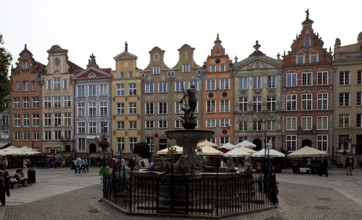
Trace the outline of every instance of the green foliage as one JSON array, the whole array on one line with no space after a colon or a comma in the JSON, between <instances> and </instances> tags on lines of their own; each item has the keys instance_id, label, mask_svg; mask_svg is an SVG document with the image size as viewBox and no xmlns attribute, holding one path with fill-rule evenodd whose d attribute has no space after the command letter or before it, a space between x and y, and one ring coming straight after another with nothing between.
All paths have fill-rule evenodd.
<instances>
[{"instance_id":1,"label":"green foliage","mask_svg":"<svg viewBox=\"0 0 362 220\"><path fill-rule=\"evenodd\" d=\"M147 143L143 142L138 142L140 143L136 143L134 148L134 152L133 153L138 155L143 158L148 158L150 153L149 152L149 147Z\"/></svg>"},{"instance_id":2,"label":"green foliage","mask_svg":"<svg viewBox=\"0 0 362 220\"><path fill-rule=\"evenodd\" d=\"M8 76L9 68L12 60L12 56L11 55L6 49L2 47L3 41L3 37L0 33L0 112L4 111L7 107L9 103L9 96L11 92L12 86L11 82Z\"/></svg>"}]
</instances>

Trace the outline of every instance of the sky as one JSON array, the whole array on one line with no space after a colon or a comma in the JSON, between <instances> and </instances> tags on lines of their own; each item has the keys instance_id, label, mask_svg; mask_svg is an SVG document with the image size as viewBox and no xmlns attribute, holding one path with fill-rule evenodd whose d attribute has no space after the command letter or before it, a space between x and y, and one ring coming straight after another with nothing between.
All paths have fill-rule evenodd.
<instances>
[{"instance_id":1,"label":"sky","mask_svg":"<svg viewBox=\"0 0 362 220\"><path fill-rule=\"evenodd\" d=\"M128 51L138 57L137 68L145 69L150 61L150 52L156 46L165 51L164 61L169 68L175 67L179 58L178 49L187 44L194 48L194 60L200 67L210 54L218 33L227 54L233 61L236 55L239 61L248 57L254 50L253 46L257 39L261 46L260 50L268 56L275 58L279 54L290 51L290 47L296 37L302 30L302 23L306 17L305 11L309 8L309 18L314 21L313 28L324 41L324 48L333 49L336 37L340 39L343 46L357 43L357 36L362 30L361 8L362 4L361 0L340 1L336 0L323 1L309 0L298 1L286 0L261 0L257 1L235 0L130 0L62 0L58 1L50 0L1 0L0 27L0 32L3 36L4 44L0 45L12 53L14 65L26 43L35 60L47 65L48 51L54 44L68 50L69 60L85 69L90 55L94 53L98 65L102 68L110 68L115 69L114 57L123 52L126 40L128 44Z\"/></svg>"}]
</instances>

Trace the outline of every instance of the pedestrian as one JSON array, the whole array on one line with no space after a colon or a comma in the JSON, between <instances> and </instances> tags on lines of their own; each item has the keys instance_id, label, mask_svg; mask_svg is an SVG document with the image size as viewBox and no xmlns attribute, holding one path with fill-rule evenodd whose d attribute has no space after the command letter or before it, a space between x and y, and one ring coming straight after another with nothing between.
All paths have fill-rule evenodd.
<instances>
[{"instance_id":1,"label":"pedestrian","mask_svg":"<svg viewBox=\"0 0 362 220\"><path fill-rule=\"evenodd\" d=\"M346 158L345 163L345 164L347 171L346 175L352 175L352 171L354 167L354 158L350 155Z\"/></svg>"},{"instance_id":2,"label":"pedestrian","mask_svg":"<svg viewBox=\"0 0 362 220\"><path fill-rule=\"evenodd\" d=\"M101 177L101 182L103 183L104 180L103 177L111 175L110 174L110 167L104 163L103 164L100 168L99 174Z\"/></svg>"},{"instance_id":3,"label":"pedestrian","mask_svg":"<svg viewBox=\"0 0 362 220\"><path fill-rule=\"evenodd\" d=\"M89 172L89 163L87 158L85 158L83 162L85 172Z\"/></svg>"},{"instance_id":4,"label":"pedestrian","mask_svg":"<svg viewBox=\"0 0 362 220\"><path fill-rule=\"evenodd\" d=\"M326 157L322 157L320 163L320 171L319 176L325 175L325 177L328 177L328 161Z\"/></svg>"},{"instance_id":5,"label":"pedestrian","mask_svg":"<svg viewBox=\"0 0 362 220\"><path fill-rule=\"evenodd\" d=\"M9 184L9 177L4 175L5 172L2 169L0 172L0 199L2 206L6 206L5 205L6 196L10 197Z\"/></svg>"},{"instance_id":6,"label":"pedestrian","mask_svg":"<svg viewBox=\"0 0 362 220\"><path fill-rule=\"evenodd\" d=\"M81 158L79 157L75 160L74 165L75 163L75 173L78 173L76 172L80 173L81 171L80 172L81 164Z\"/></svg>"}]
</instances>

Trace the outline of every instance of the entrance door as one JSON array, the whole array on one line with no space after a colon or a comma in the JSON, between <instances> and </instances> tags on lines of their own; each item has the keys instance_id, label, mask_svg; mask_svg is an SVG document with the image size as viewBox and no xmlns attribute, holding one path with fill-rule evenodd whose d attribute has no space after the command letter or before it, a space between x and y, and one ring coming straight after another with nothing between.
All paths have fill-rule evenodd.
<instances>
[{"instance_id":1,"label":"entrance door","mask_svg":"<svg viewBox=\"0 0 362 220\"><path fill-rule=\"evenodd\" d=\"M312 143L311 140L305 139L307 140L303 140L302 143L302 147L303 147L307 146L312 147Z\"/></svg>"},{"instance_id":2,"label":"entrance door","mask_svg":"<svg viewBox=\"0 0 362 220\"><path fill-rule=\"evenodd\" d=\"M89 152L92 153L96 153L97 152L97 148L95 144L93 144L93 143L89 145Z\"/></svg>"}]
</instances>

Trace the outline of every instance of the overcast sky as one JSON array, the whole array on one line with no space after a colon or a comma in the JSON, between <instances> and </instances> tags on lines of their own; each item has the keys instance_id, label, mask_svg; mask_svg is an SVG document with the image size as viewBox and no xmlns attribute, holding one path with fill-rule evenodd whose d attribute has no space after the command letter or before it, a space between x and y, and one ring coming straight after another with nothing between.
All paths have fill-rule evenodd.
<instances>
[{"instance_id":1,"label":"overcast sky","mask_svg":"<svg viewBox=\"0 0 362 220\"><path fill-rule=\"evenodd\" d=\"M201 66L211 51L218 32L227 53L232 60L236 55L239 61L247 57L254 51L253 46L257 39L261 46L260 50L269 56L275 58L278 53L288 52L293 41L303 28L301 24L306 18L306 11L309 7L310 19L314 21L313 28L324 41L324 47L333 50L335 39L340 37L342 46L356 43L358 34L362 31L361 9L362 1L358 0L339 1L335 0L324 1L308 0L299 1L285 0L261 0L257 1L235 0L141 0L58 0L1 0L0 29L4 42L3 46L14 56L13 65L17 60L26 43L36 60L46 65L48 55L47 51L54 45L58 45L68 50L69 60L82 67L86 68L89 57L93 52L100 67L115 69L114 57L124 51L124 42L128 41L128 51L138 57L137 65L139 69L144 69L150 61L149 51L156 46L165 51L165 62L167 66L172 67L178 62L178 49L186 43L195 48L194 59Z\"/></svg>"}]
</instances>

